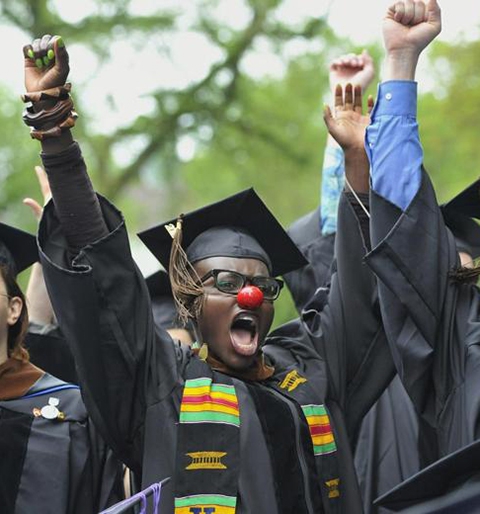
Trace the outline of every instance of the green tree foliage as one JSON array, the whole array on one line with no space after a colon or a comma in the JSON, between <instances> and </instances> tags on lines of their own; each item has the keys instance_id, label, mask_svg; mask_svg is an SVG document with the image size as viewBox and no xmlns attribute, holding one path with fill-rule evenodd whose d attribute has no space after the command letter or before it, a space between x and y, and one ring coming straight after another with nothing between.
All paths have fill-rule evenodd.
<instances>
[{"instance_id":1,"label":"green tree foliage","mask_svg":"<svg viewBox=\"0 0 480 514\"><path fill-rule=\"evenodd\" d=\"M320 177L326 133L322 121L322 105L328 94L327 64L331 58L342 53L362 50L333 35L325 19L311 19L300 25L288 24L279 20L277 12L282 0L244 0L248 15L244 24L231 26L215 15L222 0L196 1L195 15L188 20L188 29L202 36L216 52L217 57L203 75L179 87L162 87L162 77L156 77L148 94L152 109L129 122L100 133L91 129L96 114L82 94L81 77L76 77L74 93L77 109L82 115L74 133L81 143L97 188L121 206L132 229L144 228L166 218L253 185L285 226L317 206L319 197ZM430 63L437 84L433 91L422 96L419 102L421 127L427 166L432 173L441 199L446 199L476 177L479 161L476 127L480 106L480 90L476 64L480 56L480 43L474 41L455 44L436 44ZM113 42L126 41L141 53L143 46L186 29L180 8L166 10L159 7L147 15L137 15L134 0L97 0L90 14L74 24L67 23L52 0L0 0L1 19L25 32L27 40L45 33L61 34L69 46L78 45L95 53L97 70L111 61ZM28 132L21 122L22 105L10 90L0 86L0 121L3 127L0 142L0 164L4 186L0 195L0 206L7 220L34 230L34 223L20 201L25 196L39 196L32 168L38 161L38 144L28 141ZM284 72L273 75L250 76L246 63L259 47L269 47L283 63ZM278 304L277 324L296 315L289 294L285 290ZM296 43L316 42L315 50L306 46L304 51L293 54L286 50L292 41ZM109 100L113 111L126 107L113 96ZM379 63L382 50L376 47L369 49ZM159 50L168 53L169 49L159 43ZM122 150L129 158L118 158Z\"/></svg>"},{"instance_id":2,"label":"green tree foliage","mask_svg":"<svg viewBox=\"0 0 480 514\"><path fill-rule=\"evenodd\" d=\"M440 201L446 201L480 176L480 156L478 138L478 120L480 116L480 76L478 72L478 64L480 57L480 41L473 41L460 41L453 44L437 43L431 58L433 80L436 84L432 92L422 96L419 102L419 114L422 140L425 152L426 165L433 178Z\"/></svg>"}]
</instances>

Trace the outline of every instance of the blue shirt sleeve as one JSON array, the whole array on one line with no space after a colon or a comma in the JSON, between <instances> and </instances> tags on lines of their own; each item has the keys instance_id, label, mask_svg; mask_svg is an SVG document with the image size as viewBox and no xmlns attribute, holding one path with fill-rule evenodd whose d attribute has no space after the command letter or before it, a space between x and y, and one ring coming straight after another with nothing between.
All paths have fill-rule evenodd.
<instances>
[{"instance_id":1,"label":"blue shirt sleeve","mask_svg":"<svg viewBox=\"0 0 480 514\"><path fill-rule=\"evenodd\" d=\"M321 231L323 236L337 232L337 214L340 197L344 187L345 179L345 163L343 150L339 147L327 146L325 150L322 174L321 199L320 201L321 219Z\"/></svg>"},{"instance_id":2,"label":"blue shirt sleeve","mask_svg":"<svg viewBox=\"0 0 480 514\"><path fill-rule=\"evenodd\" d=\"M372 113L371 125L367 128L365 145L371 168L371 187L378 194L405 211L408 207L418 191L421 183L421 168L423 160L423 150L420 143L416 116L417 108L417 83L412 81L387 81L379 85L377 101Z\"/></svg>"}]
</instances>

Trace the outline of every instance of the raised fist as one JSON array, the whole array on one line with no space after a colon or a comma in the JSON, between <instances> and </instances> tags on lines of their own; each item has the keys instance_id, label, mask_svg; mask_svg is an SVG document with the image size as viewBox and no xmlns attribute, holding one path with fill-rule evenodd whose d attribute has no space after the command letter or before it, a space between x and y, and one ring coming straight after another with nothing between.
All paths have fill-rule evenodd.
<instances>
[{"instance_id":1,"label":"raised fist","mask_svg":"<svg viewBox=\"0 0 480 514\"><path fill-rule=\"evenodd\" d=\"M395 2L388 10L383 23L383 29L384 43L388 54L410 54L418 56L422 51L441 31L441 12L437 0L405 0Z\"/></svg>"},{"instance_id":2,"label":"raised fist","mask_svg":"<svg viewBox=\"0 0 480 514\"><path fill-rule=\"evenodd\" d=\"M40 39L35 39L32 44L26 45L23 49L25 60L25 86L27 92L35 92L45 90L64 85L69 73L69 57L63 41L60 36L55 36L45 35Z\"/></svg>"},{"instance_id":3,"label":"raised fist","mask_svg":"<svg viewBox=\"0 0 480 514\"><path fill-rule=\"evenodd\" d=\"M362 53L357 55L352 53L338 57L331 62L329 69L329 78L331 91L335 95L335 89L337 85L345 86L348 83L360 86L363 92L366 90L374 78L375 74L375 69L372 57L365 49Z\"/></svg>"}]
</instances>

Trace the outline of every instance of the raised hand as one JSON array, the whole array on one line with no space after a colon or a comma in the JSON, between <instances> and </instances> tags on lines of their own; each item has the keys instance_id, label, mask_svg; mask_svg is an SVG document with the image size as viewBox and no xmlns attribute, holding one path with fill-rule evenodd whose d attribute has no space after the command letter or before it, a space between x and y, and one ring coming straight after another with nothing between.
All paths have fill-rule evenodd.
<instances>
[{"instance_id":1,"label":"raised hand","mask_svg":"<svg viewBox=\"0 0 480 514\"><path fill-rule=\"evenodd\" d=\"M26 45L23 50L25 61L25 85L27 92L35 92L45 90L64 85L69 73L69 57L63 41L60 36L54 36L46 35L39 39L35 39L32 44Z\"/></svg>"},{"instance_id":2,"label":"raised hand","mask_svg":"<svg viewBox=\"0 0 480 514\"><path fill-rule=\"evenodd\" d=\"M42 194L43 198L43 205L46 205L52 196L48 179L47 175L44 169L40 166L35 166L35 170ZM41 205L35 200L31 198L26 198L23 200L23 204L28 206L37 220L40 220L43 210L43 206Z\"/></svg>"},{"instance_id":3,"label":"raised hand","mask_svg":"<svg viewBox=\"0 0 480 514\"><path fill-rule=\"evenodd\" d=\"M402 53L400 54L411 53L417 57L421 52L441 31L441 10L436 0L405 0L395 2L388 10L383 22L383 34L385 47L388 54Z\"/></svg>"},{"instance_id":4,"label":"raised hand","mask_svg":"<svg viewBox=\"0 0 480 514\"><path fill-rule=\"evenodd\" d=\"M336 88L335 93L335 109L333 115L329 106L325 106L324 113L324 120L330 134L338 143L346 153L352 150L363 150L364 146L365 131L370 122L370 113L373 107L373 99L370 95L367 102L367 113L363 114L362 99L362 88L358 85L353 88L352 84L347 84L344 89L339 84Z\"/></svg>"},{"instance_id":5,"label":"raised hand","mask_svg":"<svg viewBox=\"0 0 480 514\"><path fill-rule=\"evenodd\" d=\"M374 78L375 74L375 69L373 60L366 49L360 54L354 54L352 53L341 56L332 61L329 68L329 75L330 87L334 95L337 84L338 85L344 86L348 83L361 86L363 92L366 90Z\"/></svg>"}]
</instances>

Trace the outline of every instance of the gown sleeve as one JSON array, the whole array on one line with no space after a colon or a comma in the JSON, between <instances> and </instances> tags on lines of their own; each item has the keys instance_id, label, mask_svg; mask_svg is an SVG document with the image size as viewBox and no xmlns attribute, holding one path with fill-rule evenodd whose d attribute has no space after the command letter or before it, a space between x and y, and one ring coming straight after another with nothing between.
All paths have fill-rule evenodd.
<instances>
[{"instance_id":1,"label":"gown sleeve","mask_svg":"<svg viewBox=\"0 0 480 514\"><path fill-rule=\"evenodd\" d=\"M355 439L361 420L394 376L394 368L382 324L378 301L375 276L363 261L368 249L364 234L368 235L368 224L362 227L350 200L344 192L340 200L338 218L338 228L335 245L335 261L331 284L328 288L320 288L304 312L303 319L317 350L327 363L329 372L329 396L341 405L346 414L347 430L351 439Z\"/></svg>"},{"instance_id":2,"label":"gown sleeve","mask_svg":"<svg viewBox=\"0 0 480 514\"><path fill-rule=\"evenodd\" d=\"M452 387L453 378L461 373L464 348L451 346L452 337L459 338L453 332L458 295L462 289L449 278L450 273L459 263L453 236L446 228L430 179L421 164L423 157L416 129L413 133L406 125L416 124L414 111L410 106L408 118L401 106L401 97L409 96L397 90L397 96L390 97L390 108L394 113L392 125L387 119L380 123L370 155L373 181L377 180L371 194L371 236L373 249L365 261L378 277L380 304L386 332L398 373L418 412L434 425L436 413L440 412ZM391 127L396 128L395 145L391 144ZM417 148L414 152L400 151L404 147ZM395 182L398 191L392 193Z\"/></svg>"},{"instance_id":3,"label":"gown sleeve","mask_svg":"<svg viewBox=\"0 0 480 514\"><path fill-rule=\"evenodd\" d=\"M145 412L148 405L166 398L173 392L178 380L178 352L169 335L164 331L155 332L146 284L131 255L125 224L120 212L103 198L99 198L102 212L109 231L107 235L87 246L71 261L68 247L52 202L46 206L39 230L39 248L47 286L59 324L72 349L86 405L99 431L118 456L134 471L139 472Z\"/></svg>"}]
</instances>

